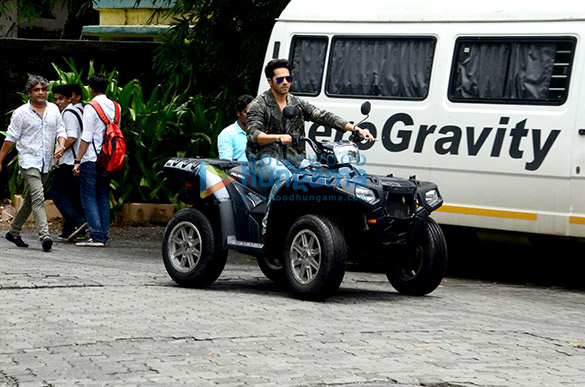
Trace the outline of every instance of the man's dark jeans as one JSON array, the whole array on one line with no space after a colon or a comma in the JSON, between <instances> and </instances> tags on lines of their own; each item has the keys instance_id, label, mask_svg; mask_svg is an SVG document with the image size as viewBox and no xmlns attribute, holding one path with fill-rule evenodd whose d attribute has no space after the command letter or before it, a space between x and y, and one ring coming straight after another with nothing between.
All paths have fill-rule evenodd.
<instances>
[{"instance_id":1,"label":"man's dark jeans","mask_svg":"<svg viewBox=\"0 0 585 387\"><path fill-rule=\"evenodd\" d=\"M72 175L73 165L61 164L59 168L55 168L53 178L53 182L51 190L51 196L55 205L65 220L63 228L63 236L67 238L74 230L85 222L84 211L81 203L79 183L79 178Z\"/></svg>"},{"instance_id":2,"label":"man's dark jeans","mask_svg":"<svg viewBox=\"0 0 585 387\"><path fill-rule=\"evenodd\" d=\"M96 162L85 162L80 165L80 189L81 199L90 231L90 238L95 242L106 242L110 224L110 211L109 190L110 178L100 176L102 173L101 169Z\"/></svg>"}]
</instances>

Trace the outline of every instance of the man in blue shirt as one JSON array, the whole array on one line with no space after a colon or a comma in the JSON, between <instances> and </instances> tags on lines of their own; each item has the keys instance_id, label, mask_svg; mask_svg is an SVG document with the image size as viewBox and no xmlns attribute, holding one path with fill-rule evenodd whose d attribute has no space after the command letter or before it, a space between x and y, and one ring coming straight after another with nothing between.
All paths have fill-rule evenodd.
<instances>
[{"instance_id":1,"label":"man in blue shirt","mask_svg":"<svg viewBox=\"0 0 585 387\"><path fill-rule=\"evenodd\" d=\"M218 144L219 158L228 160L247 161L246 154L247 139L246 134L246 127L247 111L249 103L254 99L251 95L244 94L237 99L236 108L237 121L233 124L223 129L218 137Z\"/></svg>"}]
</instances>

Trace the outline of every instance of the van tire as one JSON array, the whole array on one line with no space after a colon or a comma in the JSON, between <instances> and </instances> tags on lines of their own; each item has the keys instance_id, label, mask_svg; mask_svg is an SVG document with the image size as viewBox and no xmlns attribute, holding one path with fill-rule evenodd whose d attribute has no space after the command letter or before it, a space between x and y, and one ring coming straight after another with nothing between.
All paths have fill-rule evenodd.
<instances>
[{"instance_id":1,"label":"van tire","mask_svg":"<svg viewBox=\"0 0 585 387\"><path fill-rule=\"evenodd\" d=\"M215 282L224 269L227 259L227 250L221 250L212 226L208 218L201 211L191 208L187 208L176 213L169 222L165 230L162 249L165 268L173 280L180 286L202 288Z\"/></svg>"},{"instance_id":2,"label":"van tire","mask_svg":"<svg viewBox=\"0 0 585 387\"><path fill-rule=\"evenodd\" d=\"M392 286L399 292L403 294L418 296L429 294L437 288L443 279L447 264L447 247L444 235L438 224L433 219L428 218L425 222L423 227L412 249L408 252L405 255L397 265L388 269L386 273L388 279Z\"/></svg>"},{"instance_id":3,"label":"van tire","mask_svg":"<svg viewBox=\"0 0 585 387\"><path fill-rule=\"evenodd\" d=\"M322 300L333 294L339 287L344 277L347 252L345 240L339 227L327 217L316 215L304 215L296 220L289 231L285 241L284 266L287 282L295 297L307 300Z\"/></svg>"}]
</instances>

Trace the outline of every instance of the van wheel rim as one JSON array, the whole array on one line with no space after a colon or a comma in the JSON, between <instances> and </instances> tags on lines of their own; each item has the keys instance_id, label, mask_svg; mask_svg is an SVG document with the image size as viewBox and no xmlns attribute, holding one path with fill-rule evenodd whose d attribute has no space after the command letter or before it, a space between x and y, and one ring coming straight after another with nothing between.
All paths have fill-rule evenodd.
<instances>
[{"instance_id":1,"label":"van wheel rim","mask_svg":"<svg viewBox=\"0 0 585 387\"><path fill-rule=\"evenodd\" d=\"M168 255L170 258L170 262L175 270L182 273L187 273L192 271L199 263L202 253L201 236L198 229L190 222L181 222L174 227L170 234L168 246Z\"/></svg>"},{"instance_id":2,"label":"van wheel rim","mask_svg":"<svg viewBox=\"0 0 585 387\"><path fill-rule=\"evenodd\" d=\"M290 258L291 271L296 281L301 284L305 285L311 283L318 274L321 262L321 258L322 252L318 237L311 230L303 230L296 235L290 247Z\"/></svg>"}]
</instances>

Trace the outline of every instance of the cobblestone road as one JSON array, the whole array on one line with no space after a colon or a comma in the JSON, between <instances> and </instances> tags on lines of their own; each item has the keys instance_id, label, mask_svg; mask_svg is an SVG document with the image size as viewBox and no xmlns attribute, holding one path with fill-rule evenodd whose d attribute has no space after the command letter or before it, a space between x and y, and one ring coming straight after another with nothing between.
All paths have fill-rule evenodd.
<instances>
[{"instance_id":1,"label":"cobblestone road","mask_svg":"<svg viewBox=\"0 0 585 387\"><path fill-rule=\"evenodd\" d=\"M51 253L43 253L32 234L23 235L32 247L20 250L2 239L0 249L0 386L90 386L105 385L206 386L210 385L233 386L396 386L585 386L585 291L539 287L495 284L447 277L440 288L427 297L409 297L396 294L382 274L348 272L338 294L322 303L298 301L263 277L254 260L244 256L231 256L224 273L214 285L204 290L178 288L168 277L160 258L160 232L147 229L142 237L114 235L111 245L102 249L81 248L57 243Z\"/></svg>"}]
</instances>

